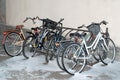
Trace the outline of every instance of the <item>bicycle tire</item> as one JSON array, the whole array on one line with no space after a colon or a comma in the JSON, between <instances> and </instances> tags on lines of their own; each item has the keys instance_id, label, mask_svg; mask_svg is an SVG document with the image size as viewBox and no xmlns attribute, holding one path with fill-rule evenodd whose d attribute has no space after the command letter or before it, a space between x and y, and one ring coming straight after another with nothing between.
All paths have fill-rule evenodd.
<instances>
[{"instance_id":1,"label":"bicycle tire","mask_svg":"<svg viewBox=\"0 0 120 80\"><path fill-rule=\"evenodd\" d=\"M106 65L108 65L109 63L113 63L116 57L116 47L115 44L112 39L109 38L106 38L106 42L109 49L109 51L105 52L104 49L102 53L99 53L99 56L102 63ZM112 51L111 53L110 51ZM111 50L111 49L113 49Z\"/></svg>"},{"instance_id":2,"label":"bicycle tire","mask_svg":"<svg viewBox=\"0 0 120 80\"><path fill-rule=\"evenodd\" d=\"M5 43L3 45L5 51L7 55L11 56L12 57L17 56L21 54L23 41L19 33L15 32L11 32L8 34L7 35L5 38Z\"/></svg>"},{"instance_id":3,"label":"bicycle tire","mask_svg":"<svg viewBox=\"0 0 120 80\"><path fill-rule=\"evenodd\" d=\"M56 53L57 53L56 59L57 63L57 64L61 70L65 70L62 64L62 55L64 50L67 46L67 45L71 44L69 43L73 41L68 41L70 42L66 41L63 43L61 43L61 45L58 49Z\"/></svg>"},{"instance_id":4,"label":"bicycle tire","mask_svg":"<svg viewBox=\"0 0 120 80\"><path fill-rule=\"evenodd\" d=\"M55 46L56 38L56 36L51 36L50 39L47 51L45 58L46 56L45 60L46 58L46 64L47 62L48 64L49 60L54 60L52 59L58 55L56 54L55 54L57 50L58 47ZM58 41L65 40L65 37L61 36L59 38L61 39Z\"/></svg>"},{"instance_id":5,"label":"bicycle tire","mask_svg":"<svg viewBox=\"0 0 120 80\"><path fill-rule=\"evenodd\" d=\"M52 38L49 42L48 47L45 58L47 64L48 62L49 64L49 60L53 60L52 59L54 55L54 51L53 53L54 49L53 46L54 48L54 39Z\"/></svg>"},{"instance_id":6,"label":"bicycle tire","mask_svg":"<svg viewBox=\"0 0 120 80\"><path fill-rule=\"evenodd\" d=\"M67 53L66 52L67 51L67 48L70 53L70 50L74 48L75 49L75 48L78 48L79 49L80 46L82 46L79 44L78 43L72 43L68 45L68 47L66 47L66 49L64 49L64 53L62 54L62 64L66 72L69 73L69 74L74 75L74 74L79 72L79 73L82 72L86 65L87 62L87 60L85 59L86 55L83 49L82 49L82 51L80 55L74 55L75 52L71 52L72 54L70 54L66 57L66 55ZM65 59L67 59L68 58L68 60L71 60L71 61L68 62L69 63L65 62ZM76 57L80 57L80 56L82 57L81 60L80 59L78 60L78 59L76 59ZM82 58L84 59L82 60ZM83 65L81 66L81 64ZM72 67L70 65L72 65ZM75 48L74 47L75 46ZM77 49L75 51L77 50ZM74 59L72 60L72 59ZM72 63L72 62L74 62ZM67 67L67 66L69 66ZM71 48L70 47L71 47ZM70 48L70 49L69 49ZM73 51L73 50L72 50ZM79 50L78 50L79 51ZM80 63L81 62L81 63ZM69 67L69 68L68 68Z\"/></svg>"},{"instance_id":7,"label":"bicycle tire","mask_svg":"<svg viewBox=\"0 0 120 80\"><path fill-rule=\"evenodd\" d=\"M37 44L36 39L36 38L32 36L28 36L28 38L27 36L23 43L23 48L22 53L23 51L23 56L27 59L28 59L35 56L37 47L38 42ZM29 41L29 42L28 43L28 41Z\"/></svg>"},{"instance_id":8,"label":"bicycle tire","mask_svg":"<svg viewBox=\"0 0 120 80\"><path fill-rule=\"evenodd\" d=\"M96 61L97 62L101 61L100 60L99 53L99 46L97 46L92 56L93 56L93 57Z\"/></svg>"}]
</instances>

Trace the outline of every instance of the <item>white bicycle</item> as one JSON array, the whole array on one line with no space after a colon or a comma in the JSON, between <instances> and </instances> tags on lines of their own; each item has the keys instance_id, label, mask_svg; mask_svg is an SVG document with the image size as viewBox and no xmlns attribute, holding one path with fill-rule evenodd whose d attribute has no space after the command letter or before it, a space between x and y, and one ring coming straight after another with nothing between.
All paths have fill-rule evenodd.
<instances>
[{"instance_id":1,"label":"white bicycle","mask_svg":"<svg viewBox=\"0 0 120 80\"><path fill-rule=\"evenodd\" d=\"M93 23L88 26L87 25L88 30L92 33L93 37L92 41L91 39L88 45L88 43L87 43L85 39L86 33L81 34L77 35L83 40L79 43L71 43L65 48L63 52L65 52L62 55L62 64L66 72L72 75L73 75L78 72L82 72L86 65L88 59L89 60L92 56L93 55L96 59L97 57L99 61L100 59L102 63L103 62L106 66L109 63L114 61L115 60L116 52L116 48L114 42L109 38L110 37L106 35L107 31L104 35L102 29L100 27L101 23L102 24L106 25L108 23L105 21L103 21L99 23ZM97 54L98 57L94 56L95 55Z\"/></svg>"}]
</instances>

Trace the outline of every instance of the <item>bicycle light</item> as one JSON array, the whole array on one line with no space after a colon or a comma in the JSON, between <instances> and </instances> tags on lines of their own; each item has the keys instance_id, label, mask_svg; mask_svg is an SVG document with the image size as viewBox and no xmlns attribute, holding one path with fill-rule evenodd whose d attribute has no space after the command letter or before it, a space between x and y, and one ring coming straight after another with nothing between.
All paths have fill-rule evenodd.
<instances>
[{"instance_id":1,"label":"bicycle light","mask_svg":"<svg viewBox=\"0 0 120 80\"><path fill-rule=\"evenodd\" d=\"M4 30L3 35L7 35L8 32L5 31Z\"/></svg>"},{"instance_id":2,"label":"bicycle light","mask_svg":"<svg viewBox=\"0 0 120 80\"><path fill-rule=\"evenodd\" d=\"M57 42L55 43L56 47L59 47L61 45L59 44L61 43Z\"/></svg>"}]
</instances>

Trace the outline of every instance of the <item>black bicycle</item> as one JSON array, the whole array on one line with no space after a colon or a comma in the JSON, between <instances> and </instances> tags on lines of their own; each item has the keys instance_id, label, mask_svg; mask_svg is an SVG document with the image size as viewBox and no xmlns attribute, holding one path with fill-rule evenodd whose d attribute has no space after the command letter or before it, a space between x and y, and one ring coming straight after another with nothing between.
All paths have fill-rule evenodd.
<instances>
[{"instance_id":1,"label":"black bicycle","mask_svg":"<svg viewBox=\"0 0 120 80\"><path fill-rule=\"evenodd\" d=\"M60 45L60 41L65 40L67 39L62 35L62 28L63 24L61 22L65 19L61 19L58 23L57 21L57 26L55 27L57 27L55 31L53 32L51 33L53 33L49 38L50 41L48 47L45 60L46 60L46 63L50 62L49 61L49 60L53 60L54 56L55 58L57 54L56 53L56 52Z\"/></svg>"},{"instance_id":2,"label":"black bicycle","mask_svg":"<svg viewBox=\"0 0 120 80\"><path fill-rule=\"evenodd\" d=\"M48 19L41 19L38 17L35 18L41 21L42 21L42 26L38 29L40 29L40 31L38 35L39 36L36 36L33 34L27 37L24 42L23 45L23 53L24 57L28 59L29 58L35 56L36 52L39 51L43 53L47 53L46 52L48 48L48 45L50 41L50 35L52 35L54 30L56 29L57 24L58 23L54 21L47 18Z\"/></svg>"}]
</instances>

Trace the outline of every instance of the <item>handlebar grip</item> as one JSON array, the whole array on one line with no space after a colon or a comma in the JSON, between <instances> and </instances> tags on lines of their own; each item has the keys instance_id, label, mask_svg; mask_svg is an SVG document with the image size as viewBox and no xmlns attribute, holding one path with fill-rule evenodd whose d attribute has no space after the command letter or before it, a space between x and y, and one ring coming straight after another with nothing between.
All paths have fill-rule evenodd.
<instances>
[{"instance_id":1,"label":"handlebar grip","mask_svg":"<svg viewBox=\"0 0 120 80\"><path fill-rule=\"evenodd\" d=\"M31 30L35 30L39 29L40 30L42 28L36 27L35 28L31 28Z\"/></svg>"},{"instance_id":2,"label":"handlebar grip","mask_svg":"<svg viewBox=\"0 0 120 80\"><path fill-rule=\"evenodd\" d=\"M38 15L36 18L36 19L41 20Z\"/></svg>"},{"instance_id":3,"label":"handlebar grip","mask_svg":"<svg viewBox=\"0 0 120 80\"><path fill-rule=\"evenodd\" d=\"M35 17L31 19L34 25L36 22L33 20L37 19Z\"/></svg>"},{"instance_id":4,"label":"handlebar grip","mask_svg":"<svg viewBox=\"0 0 120 80\"><path fill-rule=\"evenodd\" d=\"M107 21L103 20L101 23L105 25L109 24L108 23Z\"/></svg>"},{"instance_id":5,"label":"handlebar grip","mask_svg":"<svg viewBox=\"0 0 120 80\"><path fill-rule=\"evenodd\" d=\"M26 18L23 22L23 23L27 21L28 19L32 20L33 24L37 23L33 20L37 19L35 17L31 18L32 17L26 17Z\"/></svg>"},{"instance_id":6,"label":"handlebar grip","mask_svg":"<svg viewBox=\"0 0 120 80\"><path fill-rule=\"evenodd\" d=\"M78 28L82 28L86 25L82 24L84 25L78 27Z\"/></svg>"},{"instance_id":7,"label":"handlebar grip","mask_svg":"<svg viewBox=\"0 0 120 80\"><path fill-rule=\"evenodd\" d=\"M65 19L63 18L59 20L61 21L57 22L60 23Z\"/></svg>"},{"instance_id":8,"label":"handlebar grip","mask_svg":"<svg viewBox=\"0 0 120 80\"><path fill-rule=\"evenodd\" d=\"M23 23L27 21L28 19L28 17L26 17L26 18L23 22Z\"/></svg>"}]
</instances>

